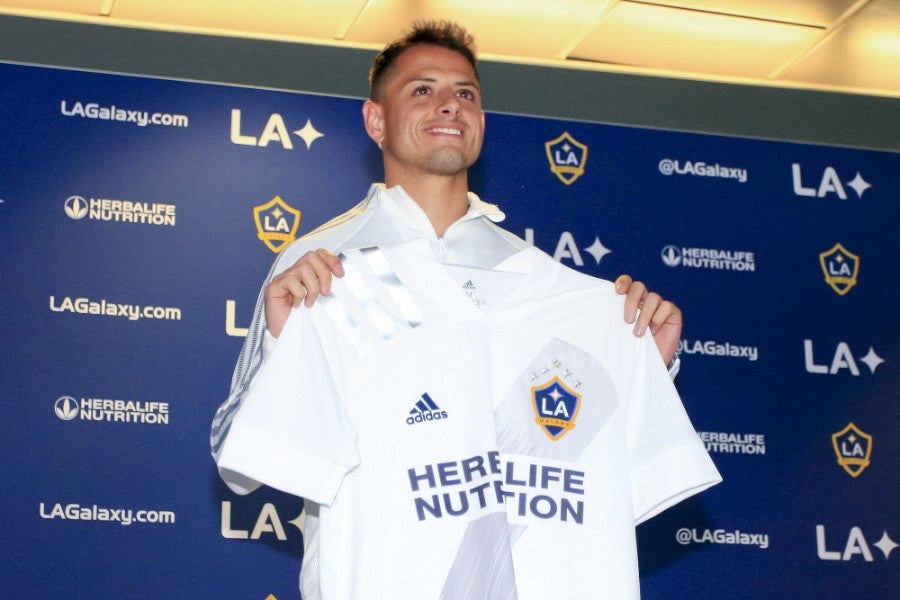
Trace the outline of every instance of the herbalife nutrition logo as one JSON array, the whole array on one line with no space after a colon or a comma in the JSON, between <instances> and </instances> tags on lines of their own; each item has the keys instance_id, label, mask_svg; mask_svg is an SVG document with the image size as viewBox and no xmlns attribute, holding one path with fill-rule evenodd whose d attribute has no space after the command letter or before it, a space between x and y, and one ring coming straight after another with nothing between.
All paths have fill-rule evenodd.
<instances>
[{"instance_id":1,"label":"herbalife nutrition logo","mask_svg":"<svg viewBox=\"0 0 900 600\"><path fill-rule=\"evenodd\" d=\"M413 408L409 412L409 416L406 420L408 425L430 421L449 418L447 411L441 410L427 393L423 393L421 397L415 404Z\"/></svg>"},{"instance_id":2,"label":"herbalife nutrition logo","mask_svg":"<svg viewBox=\"0 0 900 600\"><path fill-rule=\"evenodd\" d=\"M674 245L666 245L661 252L661 258L664 264L670 267L679 267L712 269L751 272L755 271L755 258L753 252L702 248L685 247Z\"/></svg>"}]
</instances>

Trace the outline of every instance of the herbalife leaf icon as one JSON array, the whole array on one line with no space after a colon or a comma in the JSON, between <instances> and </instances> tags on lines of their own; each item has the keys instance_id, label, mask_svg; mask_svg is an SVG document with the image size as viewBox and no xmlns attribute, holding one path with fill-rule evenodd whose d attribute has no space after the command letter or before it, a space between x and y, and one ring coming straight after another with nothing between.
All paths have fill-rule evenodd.
<instances>
[{"instance_id":1,"label":"herbalife leaf icon","mask_svg":"<svg viewBox=\"0 0 900 600\"><path fill-rule=\"evenodd\" d=\"M69 396L64 396L57 399L54 406L55 412L60 419L68 421L74 419L78 414L78 404L76 400Z\"/></svg>"},{"instance_id":2,"label":"herbalife leaf icon","mask_svg":"<svg viewBox=\"0 0 900 600\"><path fill-rule=\"evenodd\" d=\"M681 253L677 246L671 245L667 245L662 249L661 256L662 260L667 266L674 267L679 265L681 261Z\"/></svg>"},{"instance_id":3,"label":"herbalife leaf icon","mask_svg":"<svg viewBox=\"0 0 900 600\"><path fill-rule=\"evenodd\" d=\"M71 218L76 220L81 219L87 215L88 211L88 204L84 198L79 196L70 196L65 203L65 213Z\"/></svg>"}]
</instances>

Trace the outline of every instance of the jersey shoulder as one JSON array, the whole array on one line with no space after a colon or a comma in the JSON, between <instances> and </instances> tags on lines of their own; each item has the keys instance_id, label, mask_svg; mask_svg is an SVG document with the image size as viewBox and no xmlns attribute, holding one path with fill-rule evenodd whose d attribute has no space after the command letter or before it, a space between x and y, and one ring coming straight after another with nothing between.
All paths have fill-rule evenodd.
<instances>
[{"instance_id":1,"label":"jersey shoulder","mask_svg":"<svg viewBox=\"0 0 900 600\"><path fill-rule=\"evenodd\" d=\"M557 273L551 291L553 295L576 293L592 294L598 297L604 297L612 299L618 298L613 282L578 271L557 261L545 252L538 250L538 260L547 263L557 263Z\"/></svg>"},{"instance_id":2,"label":"jersey shoulder","mask_svg":"<svg viewBox=\"0 0 900 600\"><path fill-rule=\"evenodd\" d=\"M338 254L343 248L353 245L353 239L371 217L377 207L377 203L371 191L368 196L354 207L324 223L309 233L295 240L281 252L276 260L272 275L273 276L290 267L306 253L312 250L323 248Z\"/></svg>"}]
</instances>

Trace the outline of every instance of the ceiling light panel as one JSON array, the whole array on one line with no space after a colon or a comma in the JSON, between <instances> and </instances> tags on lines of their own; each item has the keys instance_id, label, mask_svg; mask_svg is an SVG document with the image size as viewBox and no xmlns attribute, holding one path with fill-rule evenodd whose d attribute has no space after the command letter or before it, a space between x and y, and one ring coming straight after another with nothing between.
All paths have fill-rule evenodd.
<instances>
[{"instance_id":1,"label":"ceiling light panel","mask_svg":"<svg viewBox=\"0 0 900 600\"><path fill-rule=\"evenodd\" d=\"M874 0L837 30L822 44L794 65L785 69L779 76L779 80L795 82L814 83L846 88L855 87L873 91L882 90L894 90L895 96L900 88L900 0Z\"/></svg>"},{"instance_id":2,"label":"ceiling light panel","mask_svg":"<svg viewBox=\"0 0 900 600\"><path fill-rule=\"evenodd\" d=\"M143 21L187 28L242 31L250 35L270 35L309 38L334 39L346 24L351 22L366 0L232 0L116 0L111 17L118 19Z\"/></svg>"},{"instance_id":3,"label":"ceiling light panel","mask_svg":"<svg viewBox=\"0 0 900 600\"><path fill-rule=\"evenodd\" d=\"M1 0L0 7L7 8L18 8L27 9L30 11L47 11L73 13L83 15L100 15L104 4L104 0Z\"/></svg>"},{"instance_id":4,"label":"ceiling light panel","mask_svg":"<svg viewBox=\"0 0 900 600\"><path fill-rule=\"evenodd\" d=\"M575 39L579 38L587 24L615 0L570 0L527 2L520 0L434 0L427 2L395 0L372 0L346 35L346 40L383 44L402 35L414 20L429 19L443 19L455 21L467 28L475 37L476 47L480 53L543 58L554 58Z\"/></svg>"},{"instance_id":5,"label":"ceiling light panel","mask_svg":"<svg viewBox=\"0 0 900 600\"><path fill-rule=\"evenodd\" d=\"M860 0L648 0L647 4L656 4L731 15L822 27L827 26L836 20L846 11Z\"/></svg>"},{"instance_id":6,"label":"ceiling light panel","mask_svg":"<svg viewBox=\"0 0 900 600\"><path fill-rule=\"evenodd\" d=\"M825 32L820 28L793 25L622 1L571 53L569 58L687 72L739 77L762 78L788 59L814 44Z\"/></svg>"}]
</instances>

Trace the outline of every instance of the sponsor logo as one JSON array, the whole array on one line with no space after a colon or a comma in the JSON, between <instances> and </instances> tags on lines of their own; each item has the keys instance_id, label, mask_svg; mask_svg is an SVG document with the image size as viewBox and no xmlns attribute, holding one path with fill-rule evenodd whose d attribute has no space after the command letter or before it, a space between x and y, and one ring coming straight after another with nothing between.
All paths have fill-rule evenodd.
<instances>
[{"instance_id":1,"label":"sponsor logo","mask_svg":"<svg viewBox=\"0 0 900 600\"><path fill-rule=\"evenodd\" d=\"M155 125L185 128L189 127L189 118L183 115L127 109L113 105L103 105L93 102L83 103L79 101L69 104L66 100L62 100L60 107L61 114L70 117L78 117L96 120L130 123L143 127L150 125Z\"/></svg>"},{"instance_id":2,"label":"sponsor logo","mask_svg":"<svg viewBox=\"0 0 900 600\"><path fill-rule=\"evenodd\" d=\"M240 109L232 109L231 116L230 141L235 144L262 147L267 147L270 142L277 142L284 150L294 150L294 145L289 133L299 136L309 150L314 141L324 136L324 134L316 130L309 119L302 128L289 132L283 117L278 112L270 115L265 125L258 136L242 133L242 113Z\"/></svg>"},{"instance_id":3,"label":"sponsor logo","mask_svg":"<svg viewBox=\"0 0 900 600\"><path fill-rule=\"evenodd\" d=\"M551 141L545 142L545 148L551 171L566 185L570 185L584 174L588 151L588 147L574 139L567 131Z\"/></svg>"},{"instance_id":4,"label":"sponsor logo","mask_svg":"<svg viewBox=\"0 0 900 600\"><path fill-rule=\"evenodd\" d=\"M448 418L448 413L440 408L427 393L423 393L421 397L409 412L410 416L406 418L406 423L409 425L430 421L439 420Z\"/></svg>"},{"instance_id":5,"label":"sponsor logo","mask_svg":"<svg viewBox=\"0 0 900 600\"><path fill-rule=\"evenodd\" d=\"M181 309L173 307L145 306L112 302L105 299L93 300L82 297L73 298L68 296L64 297L58 303L55 296L49 296L49 304L51 311L127 318L128 320L135 321L143 318L159 320L181 320Z\"/></svg>"},{"instance_id":6,"label":"sponsor logo","mask_svg":"<svg viewBox=\"0 0 900 600\"><path fill-rule=\"evenodd\" d=\"M758 348L753 346L744 346L733 344L726 342L723 343L709 340L706 341L682 339L679 342L677 353L694 354L698 354L706 356L715 356L737 358L746 358L749 362L754 362L758 360Z\"/></svg>"},{"instance_id":7,"label":"sponsor logo","mask_svg":"<svg viewBox=\"0 0 900 600\"><path fill-rule=\"evenodd\" d=\"M848 197L843 184L834 167L829 166L825 168L818 183L818 187L808 187L804 184L801 165L797 163L792 163L793 190L796 196L824 198L832 193L842 200L847 200ZM847 187L852 188L860 200L865 191L872 187L857 170L854 178L845 182Z\"/></svg>"},{"instance_id":8,"label":"sponsor logo","mask_svg":"<svg viewBox=\"0 0 900 600\"><path fill-rule=\"evenodd\" d=\"M700 248L683 247L674 245L666 245L661 252L661 258L664 264L670 267L695 268L755 272L755 260L753 252Z\"/></svg>"},{"instance_id":9,"label":"sponsor logo","mask_svg":"<svg viewBox=\"0 0 900 600\"><path fill-rule=\"evenodd\" d=\"M766 550L769 546L769 534L750 533L739 530L730 531L723 529L705 529L681 528L676 533L676 540L680 545L701 544L708 544L754 546Z\"/></svg>"},{"instance_id":10,"label":"sponsor logo","mask_svg":"<svg viewBox=\"0 0 900 600\"><path fill-rule=\"evenodd\" d=\"M839 465L851 476L857 478L871 463L871 456L874 437L864 432L851 422L841 430L831 435L833 448Z\"/></svg>"},{"instance_id":11,"label":"sponsor logo","mask_svg":"<svg viewBox=\"0 0 900 600\"><path fill-rule=\"evenodd\" d=\"M512 456L501 459L499 452L491 451L483 455L476 455L462 459L413 467L407 470L415 510L419 521L464 516L472 518L498 512L513 522L525 524L540 519L583 525L584 518L585 472L569 468L571 463L533 457Z\"/></svg>"},{"instance_id":12,"label":"sponsor logo","mask_svg":"<svg viewBox=\"0 0 900 600\"><path fill-rule=\"evenodd\" d=\"M288 536L283 523L292 524L302 535L305 522L305 512L301 509L300 513L293 519L286 519L279 514L275 505L271 503L265 503L260 507L251 530L242 528L253 519L253 511L241 510L239 515L233 513L231 501L221 501L221 534L223 538L232 539L259 540L266 534L274 535L279 541L288 541ZM243 521L243 517L251 518ZM247 508L245 503L243 509Z\"/></svg>"},{"instance_id":13,"label":"sponsor logo","mask_svg":"<svg viewBox=\"0 0 900 600\"><path fill-rule=\"evenodd\" d=\"M860 527L854 526L849 530L843 550L829 549L828 542L835 539L829 540L825 525L817 524L816 529L816 539L818 559L828 561L841 561L848 562L860 557L866 562L875 562L875 557L869 546L875 546L883 555L885 560L889 560L892 552L898 545L889 535L885 529L877 542L870 544L867 540ZM839 542L843 537L838 537Z\"/></svg>"},{"instance_id":14,"label":"sponsor logo","mask_svg":"<svg viewBox=\"0 0 900 600\"><path fill-rule=\"evenodd\" d=\"M761 434L749 433L732 433L697 431L698 435L703 442L708 452L726 454L763 455L766 453L765 436Z\"/></svg>"},{"instance_id":15,"label":"sponsor logo","mask_svg":"<svg viewBox=\"0 0 900 600\"><path fill-rule=\"evenodd\" d=\"M253 215L257 230L257 236L273 253L278 253L296 239L296 235L301 221L301 211L286 204L278 195L271 200L253 208Z\"/></svg>"},{"instance_id":16,"label":"sponsor logo","mask_svg":"<svg viewBox=\"0 0 900 600\"><path fill-rule=\"evenodd\" d=\"M745 183L748 179L748 171L744 168L731 167L723 166L717 163L712 164L701 161L682 161L665 158L658 163L658 168L661 173L666 176L675 175L687 175L725 179L730 179Z\"/></svg>"},{"instance_id":17,"label":"sponsor logo","mask_svg":"<svg viewBox=\"0 0 900 600\"><path fill-rule=\"evenodd\" d=\"M857 284L860 262L859 257L845 249L840 243L836 243L832 248L819 254L820 264L827 284L838 294L842 296L846 294Z\"/></svg>"},{"instance_id":18,"label":"sponsor logo","mask_svg":"<svg viewBox=\"0 0 900 600\"><path fill-rule=\"evenodd\" d=\"M816 364L813 341L805 338L804 343L805 368L808 373L836 375L846 370L854 376L860 376L860 370L848 344L842 341L836 347L830 364ZM867 354L857 359L868 367L873 375L878 366L885 362L874 350L870 345Z\"/></svg>"},{"instance_id":19,"label":"sponsor logo","mask_svg":"<svg viewBox=\"0 0 900 600\"><path fill-rule=\"evenodd\" d=\"M90 220L108 221L163 226L176 226L176 206L172 204L156 203L98 198L91 197L89 201L82 197L76 195L68 197L64 203L64 209L67 216L74 220L80 220L87 216Z\"/></svg>"},{"instance_id":20,"label":"sponsor logo","mask_svg":"<svg viewBox=\"0 0 900 600\"><path fill-rule=\"evenodd\" d=\"M129 401L117 399L85 398L78 400L71 396L61 396L54 403L54 411L57 417L66 421L78 420L86 421L134 423L138 424L159 425L169 425L169 403L163 402Z\"/></svg>"},{"instance_id":21,"label":"sponsor logo","mask_svg":"<svg viewBox=\"0 0 900 600\"><path fill-rule=\"evenodd\" d=\"M39 506L39 514L41 518L53 520L53 519L118 523L124 526L128 526L134 523L149 524L175 524L176 514L171 511L150 510L142 509L137 510L129 509L101 507L95 504L88 506L75 503L64 503L46 504L42 502Z\"/></svg>"},{"instance_id":22,"label":"sponsor logo","mask_svg":"<svg viewBox=\"0 0 900 600\"><path fill-rule=\"evenodd\" d=\"M604 246L597 235L591 245L582 247L579 250L579 245L571 232L565 231L560 235L553 254L553 259L562 262L570 259L575 266L583 267L585 263L580 250L590 254L594 259L598 266L605 255L613 252ZM524 238L529 245L535 245L534 238L534 230L531 228L526 228Z\"/></svg>"}]
</instances>

